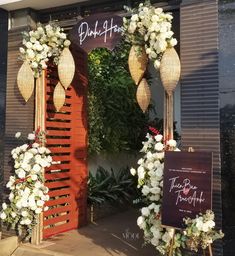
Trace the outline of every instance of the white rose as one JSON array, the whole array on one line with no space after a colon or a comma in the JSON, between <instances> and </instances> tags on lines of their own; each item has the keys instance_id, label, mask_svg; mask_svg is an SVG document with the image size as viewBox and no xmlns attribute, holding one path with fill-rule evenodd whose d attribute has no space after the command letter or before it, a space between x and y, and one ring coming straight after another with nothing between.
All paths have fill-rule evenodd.
<instances>
[{"instance_id":1,"label":"white rose","mask_svg":"<svg viewBox=\"0 0 235 256\"><path fill-rule=\"evenodd\" d=\"M33 143L32 146L34 148L38 148L40 145L37 143Z\"/></svg>"},{"instance_id":2,"label":"white rose","mask_svg":"<svg viewBox=\"0 0 235 256\"><path fill-rule=\"evenodd\" d=\"M15 138L19 138L21 136L21 132L17 132L15 135Z\"/></svg>"},{"instance_id":3,"label":"white rose","mask_svg":"<svg viewBox=\"0 0 235 256\"><path fill-rule=\"evenodd\" d=\"M131 175L135 176L136 174L136 170L133 168L131 168L130 171Z\"/></svg>"},{"instance_id":4,"label":"white rose","mask_svg":"<svg viewBox=\"0 0 235 256\"><path fill-rule=\"evenodd\" d=\"M175 140L172 139L168 141L167 144L168 146L172 147L176 147L177 144Z\"/></svg>"},{"instance_id":5,"label":"white rose","mask_svg":"<svg viewBox=\"0 0 235 256\"><path fill-rule=\"evenodd\" d=\"M149 194L150 190L150 188L148 186L144 185L142 189L142 192L144 196L147 196Z\"/></svg>"},{"instance_id":6,"label":"white rose","mask_svg":"<svg viewBox=\"0 0 235 256\"><path fill-rule=\"evenodd\" d=\"M139 166L137 170L139 179L144 179L145 175L145 171L143 167L141 165L140 168Z\"/></svg>"},{"instance_id":7,"label":"white rose","mask_svg":"<svg viewBox=\"0 0 235 256\"><path fill-rule=\"evenodd\" d=\"M31 179L34 181L35 181L39 178L38 177L36 174L32 174L34 175L31 175Z\"/></svg>"},{"instance_id":8,"label":"white rose","mask_svg":"<svg viewBox=\"0 0 235 256\"><path fill-rule=\"evenodd\" d=\"M9 198L10 202L12 202L14 198L14 194L12 192L9 194Z\"/></svg>"},{"instance_id":9,"label":"white rose","mask_svg":"<svg viewBox=\"0 0 235 256\"><path fill-rule=\"evenodd\" d=\"M3 211L0 215L0 218L3 220L5 220L7 216Z\"/></svg>"},{"instance_id":10,"label":"white rose","mask_svg":"<svg viewBox=\"0 0 235 256\"><path fill-rule=\"evenodd\" d=\"M164 11L163 10L162 8L156 8L155 10L155 14L159 15L160 14Z\"/></svg>"},{"instance_id":11,"label":"white rose","mask_svg":"<svg viewBox=\"0 0 235 256\"><path fill-rule=\"evenodd\" d=\"M26 174L24 170L22 169L21 168L18 174L18 176L20 179L25 178Z\"/></svg>"},{"instance_id":12,"label":"white rose","mask_svg":"<svg viewBox=\"0 0 235 256\"><path fill-rule=\"evenodd\" d=\"M71 43L69 40L65 40L64 42L64 46L67 47L69 47Z\"/></svg>"},{"instance_id":13,"label":"white rose","mask_svg":"<svg viewBox=\"0 0 235 256\"><path fill-rule=\"evenodd\" d=\"M26 45L27 48L30 49L31 49L33 45L32 44L31 42L27 42Z\"/></svg>"},{"instance_id":14,"label":"white rose","mask_svg":"<svg viewBox=\"0 0 235 256\"><path fill-rule=\"evenodd\" d=\"M34 60L35 55L34 51L30 49L27 49L27 52L28 58L32 60L33 58Z\"/></svg>"},{"instance_id":15,"label":"white rose","mask_svg":"<svg viewBox=\"0 0 235 256\"><path fill-rule=\"evenodd\" d=\"M156 248L159 244L159 239L158 239L154 237L151 239L151 244L155 246Z\"/></svg>"},{"instance_id":16,"label":"white rose","mask_svg":"<svg viewBox=\"0 0 235 256\"><path fill-rule=\"evenodd\" d=\"M149 217L150 211L148 207L147 207L143 207L141 210L142 215L147 217L148 215Z\"/></svg>"},{"instance_id":17,"label":"white rose","mask_svg":"<svg viewBox=\"0 0 235 256\"><path fill-rule=\"evenodd\" d=\"M7 209L7 204L5 203L2 204L2 209L5 210Z\"/></svg>"},{"instance_id":18,"label":"white rose","mask_svg":"<svg viewBox=\"0 0 235 256\"><path fill-rule=\"evenodd\" d=\"M37 173L41 171L42 168L41 167L39 164L35 164L32 169L34 171Z\"/></svg>"},{"instance_id":19,"label":"white rose","mask_svg":"<svg viewBox=\"0 0 235 256\"><path fill-rule=\"evenodd\" d=\"M31 65L32 68L35 69L39 66L38 65L36 62L32 62Z\"/></svg>"},{"instance_id":20,"label":"white rose","mask_svg":"<svg viewBox=\"0 0 235 256\"><path fill-rule=\"evenodd\" d=\"M138 18L138 14L134 14L133 16L132 14L131 21L138 21L139 17Z\"/></svg>"},{"instance_id":21,"label":"white rose","mask_svg":"<svg viewBox=\"0 0 235 256\"><path fill-rule=\"evenodd\" d=\"M175 47L173 46L177 45L177 40L174 38L172 38L169 42L172 47Z\"/></svg>"},{"instance_id":22,"label":"white rose","mask_svg":"<svg viewBox=\"0 0 235 256\"><path fill-rule=\"evenodd\" d=\"M35 212L36 214L40 214L42 211L42 209L40 208L36 208Z\"/></svg>"},{"instance_id":23,"label":"white rose","mask_svg":"<svg viewBox=\"0 0 235 256\"><path fill-rule=\"evenodd\" d=\"M160 68L161 62L159 60L155 60L154 63L155 70L156 68L157 70Z\"/></svg>"},{"instance_id":24,"label":"white rose","mask_svg":"<svg viewBox=\"0 0 235 256\"><path fill-rule=\"evenodd\" d=\"M164 149L164 145L160 142L159 142L155 144L155 150L158 151L162 151Z\"/></svg>"},{"instance_id":25,"label":"white rose","mask_svg":"<svg viewBox=\"0 0 235 256\"><path fill-rule=\"evenodd\" d=\"M31 220L28 218L24 220L24 224L27 225L31 224Z\"/></svg>"},{"instance_id":26,"label":"white rose","mask_svg":"<svg viewBox=\"0 0 235 256\"><path fill-rule=\"evenodd\" d=\"M141 228L143 228L145 225L144 218L141 216L139 216L137 220L137 225Z\"/></svg>"},{"instance_id":27,"label":"white rose","mask_svg":"<svg viewBox=\"0 0 235 256\"><path fill-rule=\"evenodd\" d=\"M44 206L44 211L48 211L49 209L49 207L47 205L45 208Z\"/></svg>"},{"instance_id":28,"label":"white rose","mask_svg":"<svg viewBox=\"0 0 235 256\"><path fill-rule=\"evenodd\" d=\"M27 217L28 216L28 212L26 211L22 211L21 214L23 217Z\"/></svg>"},{"instance_id":29,"label":"white rose","mask_svg":"<svg viewBox=\"0 0 235 256\"><path fill-rule=\"evenodd\" d=\"M19 210L20 209L22 208L22 204L21 201L17 201L16 206Z\"/></svg>"},{"instance_id":30,"label":"white rose","mask_svg":"<svg viewBox=\"0 0 235 256\"><path fill-rule=\"evenodd\" d=\"M19 50L21 54L25 54L25 49L22 47L20 47Z\"/></svg>"},{"instance_id":31,"label":"white rose","mask_svg":"<svg viewBox=\"0 0 235 256\"><path fill-rule=\"evenodd\" d=\"M44 205L44 201L42 200L38 200L37 202L37 206L41 206L40 207Z\"/></svg>"},{"instance_id":32,"label":"white rose","mask_svg":"<svg viewBox=\"0 0 235 256\"><path fill-rule=\"evenodd\" d=\"M159 134L154 137L157 142L158 142L162 141L163 137L161 134Z\"/></svg>"},{"instance_id":33,"label":"white rose","mask_svg":"<svg viewBox=\"0 0 235 256\"><path fill-rule=\"evenodd\" d=\"M38 51L42 51L43 50L43 46L39 44L36 46L36 50Z\"/></svg>"},{"instance_id":34,"label":"white rose","mask_svg":"<svg viewBox=\"0 0 235 256\"><path fill-rule=\"evenodd\" d=\"M15 212L11 212L11 216L14 218L17 216Z\"/></svg>"}]
</instances>

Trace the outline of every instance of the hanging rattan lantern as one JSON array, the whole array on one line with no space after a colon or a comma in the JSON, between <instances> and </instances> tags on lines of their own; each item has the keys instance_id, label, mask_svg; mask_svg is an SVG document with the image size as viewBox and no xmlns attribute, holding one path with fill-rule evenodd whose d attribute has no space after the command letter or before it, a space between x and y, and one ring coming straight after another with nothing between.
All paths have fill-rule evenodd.
<instances>
[{"instance_id":1,"label":"hanging rattan lantern","mask_svg":"<svg viewBox=\"0 0 235 256\"><path fill-rule=\"evenodd\" d=\"M129 67L129 70L133 80L137 86L141 80L142 79L147 67L148 58L147 57L144 47L137 49L141 46L137 46L133 45L131 48L129 55L128 63ZM141 48L141 52L140 50Z\"/></svg>"},{"instance_id":2,"label":"hanging rattan lantern","mask_svg":"<svg viewBox=\"0 0 235 256\"><path fill-rule=\"evenodd\" d=\"M26 61L24 61L18 72L17 79L17 84L20 92L25 101L27 102L33 93L35 80L33 72L28 62Z\"/></svg>"},{"instance_id":3,"label":"hanging rattan lantern","mask_svg":"<svg viewBox=\"0 0 235 256\"><path fill-rule=\"evenodd\" d=\"M138 103L143 112L145 113L150 103L151 95L150 89L147 82L145 78L143 78L140 83L137 89L137 95L136 93L137 101Z\"/></svg>"},{"instance_id":4,"label":"hanging rattan lantern","mask_svg":"<svg viewBox=\"0 0 235 256\"><path fill-rule=\"evenodd\" d=\"M160 66L160 75L162 83L164 87L168 94L171 94L174 90L175 89L180 78L181 66L179 57L177 53L173 47L171 48L167 48L162 57L161 63Z\"/></svg>"},{"instance_id":5,"label":"hanging rattan lantern","mask_svg":"<svg viewBox=\"0 0 235 256\"><path fill-rule=\"evenodd\" d=\"M64 87L66 89L69 87L73 79L75 71L75 63L72 55L69 49L70 48L64 48L59 59L58 68L58 72L59 78L61 83Z\"/></svg>"},{"instance_id":6,"label":"hanging rattan lantern","mask_svg":"<svg viewBox=\"0 0 235 256\"><path fill-rule=\"evenodd\" d=\"M54 90L53 97L54 107L55 105L56 111L59 111L63 106L65 102L66 95L64 87L62 86L60 82L58 82Z\"/></svg>"}]
</instances>

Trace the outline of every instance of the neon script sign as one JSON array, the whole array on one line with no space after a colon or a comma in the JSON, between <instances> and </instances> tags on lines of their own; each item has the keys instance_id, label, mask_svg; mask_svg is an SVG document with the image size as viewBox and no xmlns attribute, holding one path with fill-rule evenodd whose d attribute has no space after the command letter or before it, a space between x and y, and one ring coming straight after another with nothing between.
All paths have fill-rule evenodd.
<instances>
[{"instance_id":1,"label":"neon script sign","mask_svg":"<svg viewBox=\"0 0 235 256\"><path fill-rule=\"evenodd\" d=\"M100 15L92 15L82 20L76 25L75 25L70 34L70 40L81 48L88 52L95 48L99 47L103 47L107 48L111 50L119 43L121 39L122 25L123 22L121 17L109 14L102 14L104 15L98 14Z\"/></svg>"}]
</instances>

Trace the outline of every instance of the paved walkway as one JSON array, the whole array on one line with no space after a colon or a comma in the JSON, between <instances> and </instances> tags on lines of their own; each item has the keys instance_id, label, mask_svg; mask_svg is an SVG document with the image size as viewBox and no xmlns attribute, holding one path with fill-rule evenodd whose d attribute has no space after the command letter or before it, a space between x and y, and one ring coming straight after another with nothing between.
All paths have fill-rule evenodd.
<instances>
[{"instance_id":1,"label":"paved walkway","mask_svg":"<svg viewBox=\"0 0 235 256\"><path fill-rule=\"evenodd\" d=\"M33 248L29 245L24 245L18 248L16 252L12 255L17 256L70 256L118 256L156 256L157 254L155 250L150 246L142 247L143 243L142 234L136 223L136 220L138 216L138 210L133 209L99 220L98 222L82 228L58 235L47 240L43 248Z\"/></svg>"},{"instance_id":2,"label":"paved walkway","mask_svg":"<svg viewBox=\"0 0 235 256\"><path fill-rule=\"evenodd\" d=\"M156 251L151 247L142 247L143 242L142 238L142 234L136 224L136 220L138 215L138 210L132 209L101 220L100 220L95 224L91 224L86 227L56 236L48 240L48 242L55 243L45 249L57 252L64 253L76 256L114 256L118 255L123 256L156 256Z\"/></svg>"}]
</instances>

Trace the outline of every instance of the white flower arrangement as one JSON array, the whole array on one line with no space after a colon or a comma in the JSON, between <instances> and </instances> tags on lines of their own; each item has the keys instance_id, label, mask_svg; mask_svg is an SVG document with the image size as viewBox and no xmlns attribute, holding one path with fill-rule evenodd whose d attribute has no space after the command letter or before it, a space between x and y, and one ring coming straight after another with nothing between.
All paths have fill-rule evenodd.
<instances>
[{"instance_id":1,"label":"white flower arrangement","mask_svg":"<svg viewBox=\"0 0 235 256\"><path fill-rule=\"evenodd\" d=\"M47 63L50 58L52 58L54 63L57 64L62 51L65 47L69 47L70 42L67 38L67 36L60 27L53 23L49 23L49 24L45 26L39 23L38 23L36 29L28 32L23 32L23 47L19 48L22 59L28 61L33 71L36 78L40 76L42 70L47 68Z\"/></svg>"},{"instance_id":2,"label":"white flower arrangement","mask_svg":"<svg viewBox=\"0 0 235 256\"><path fill-rule=\"evenodd\" d=\"M45 202L49 200L48 189L44 184L43 171L45 167L50 167L52 163L52 158L50 155L50 150L40 145L41 140L44 136L42 132L37 132L28 135L29 142L13 149L11 153L14 163L15 174L9 178L9 180L6 186L10 191L8 203L3 203L0 215L1 221L10 224L13 228L17 228L20 234L22 230L25 227L29 236L33 227L37 222L37 217L41 212L45 211L49 208L45 206ZM16 133L16 137L20 138L20 133Z\"/></svg>"},{"instance_id":3,"label":"white flower arrangement","mask_svg":"<svg viewBox=\"0 0 235 256\"><path fill-rule=\"evenodd\" d=\"M161 224L161 211L163 180L164 158L164 151L170 147L172 151L173 150L178 150L176 147L176 143L173 139L166 144L168 145L164 145L163 140L163 136L160 134L151 135L148 133L146 137L148 139L143 143L143 147L141 151L145 154L143 158L139 159L138 163L139 167L137 169L131 168L131 175L138 175L138 186L141 190L143 196L147 202L147 206L141 209L141 216L137 219L137 223L140 228L144 231L144 236L145 242L153 245L160 253L165 254L169 249L171 241L173 234L172 229L168 228L163 228ZM181 238L177 234L175 241L176 250L178 243L177 241Z\"/></svg>"},{"instance_id":4,"label":"white flower arrangement","mask_svg":"<svg viewBox=\"0 0 235 256\"><path fill-rule=\"evenodd\" d=\"M148 132L146 136L147 140L143 142L143 147L140 151L145 154L142 158L138 160L138 169L131 168L130 172L133 176L137 175L138 179L138 188L140 189L146 206L141 209L141 216L138 217L137 224L144 232L144 237L145 243L151 243L163 256L168 254L172 243L173 233L173 228L163 228L161 222L161 211L163 191L163 180L164 158L164 154L165 150L179 151L176 141L172 139L163 144L163 137L154 127L148 127L153 134L152 136ZM198 251L199 248L206 249L214 240L223 238L223 233L220 231L218 232L214 230L215 225L214 218L214 213L208 210L205 214L201 214L194 219L187 218L185 220L186 230L177 230L173 242L173 249L174 255L183 256L181 249L186 248L192 251Z\"/></svg>"},{"instance_id":5,"label":"white flower arrangement","mask_svg":"<svg viewBox=\"0 0 235 256\"><path fill-rule=\"evenodd\" d=\"M215 228L215 223L214 219L215 217L214 213L210 210L209 210L204 214L197 215L195 219L186 218L184 221L186 225L186 228L184 232L184 236L183 240L185 241L187 247L191 250L197 252L201 247L204 251L210 244L212 244L215 240L223 238L224 235L221 230L217 231L213 228Z\"/></svg>"},{"instance_id":6,"label":"white flower arrangement","mask_svg":"<svg viewBox=\"0 0 235 256\"><path fill-rule=\"evenodd\" d=\"M177 40L173 36L174 34L172 30L172 22L173 16L169 13L165 13L162 8L156 8L150 4L150 1L146 1L145 4L140 3L138 9L133 9L125 7L126 10L131 13L131 17L129 18L124 17L123 20L124 23L123 28L123 34L128 42L134 45L144 46L149 59L153 60L155 68L159 68L162 55L168 47L173 47L177 44Z\"/></svg>"}]
</instances>

